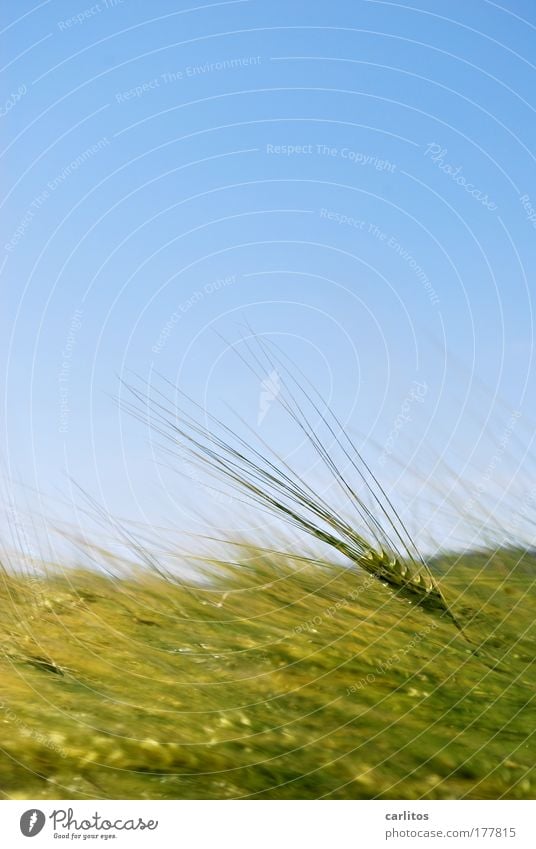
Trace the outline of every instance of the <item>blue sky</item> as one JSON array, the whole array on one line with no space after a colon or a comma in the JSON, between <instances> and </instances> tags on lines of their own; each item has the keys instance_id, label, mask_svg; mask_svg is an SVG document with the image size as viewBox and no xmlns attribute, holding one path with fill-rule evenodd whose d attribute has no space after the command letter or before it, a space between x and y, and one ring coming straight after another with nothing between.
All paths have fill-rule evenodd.
<instances>
[{"instance_id":1,"label":"blue sky","mask_svg":"<svg viewBox=\"0 0 536 849\"><path fill-rule=\"evenodd\" d=\"M474 483L496 455L505 432L510 446L493 469L493 486L508 486L530 438L534 404L532 296L536 255L535 66L532 62L536 19L533 2L339 2L314 4L245 0L218 3L50 2L4 4L1 14L3 96L0 100L4 186L1 214L3 458L7 479L21 484L30 506L43 494L42 507L70 520L70 477L115 514L198 530L191 508L223 512L198 485L166 471L144 427L116 407L119 379L133 372L150 381L157 372L240 429L228 406L280 453L299 452L297 439L276 402L261 416L263 385L239 360L251 328L282 348L344 420L390 488L403 490L406 464L437 480L439 459ZM515 450L508 423L514 411L519 445ZM427 386L424 396L415 401L415 383Z\"/></svg>"}]
</instances>

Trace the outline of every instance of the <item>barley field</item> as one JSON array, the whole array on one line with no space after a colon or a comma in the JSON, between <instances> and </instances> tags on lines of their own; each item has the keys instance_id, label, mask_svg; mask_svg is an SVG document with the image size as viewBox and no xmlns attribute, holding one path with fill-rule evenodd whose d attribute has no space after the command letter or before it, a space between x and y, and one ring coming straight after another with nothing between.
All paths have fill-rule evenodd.
<instances>
[{"instance_id":1,"label":"barley field","mask_svg":"<svg viewBox=\"0 0 536 849\"><path fill-rule=\"evenodd\" d=\"M534 734L534 590L536 554L511 548L437 557L428 564L462 630L443 611L422 606L361 569L293 555L243 548L228 551L225 559L195 565L199 579L187 582L143 568L125 569L121 575L72 566L67 570L49 565L26 576L4 570L1 582L0 635L2 676L0 787L4 798L26 799L87 798L440 799L533 798L536 790Z\"/></svg>"}]
</instances>

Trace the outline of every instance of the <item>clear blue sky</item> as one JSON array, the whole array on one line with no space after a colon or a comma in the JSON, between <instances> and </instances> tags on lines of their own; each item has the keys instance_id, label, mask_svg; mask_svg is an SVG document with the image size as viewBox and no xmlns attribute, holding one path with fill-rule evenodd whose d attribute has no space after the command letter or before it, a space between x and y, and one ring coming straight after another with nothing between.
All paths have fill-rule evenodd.
<instances>
[{"instance_id":1,"label":"clear blue sky","mask_svg":"<svg viewBox=\"0 0 536 849\"><path fill-rule=\"evenodd\" d=\"M474 481L494 457L512 411L520 411L519 439L527 438L534 409L532 297L536 256L536 65L536 8L531 0L397 3L356 0L315 3L245 0L234 2L8 2L0 11L3 67L0 127L2 131L1 351L3 396L2 459L7 476L30 489L69 500L69 476L116 514L192 528L187 509L207 499L196 486L164 471L144 429L114 406L119 377L131 370L148 380L158 371L218 415L229 405L279 451L296 447L283 415L263 388L227 346L248 336L247 323L282 347L357 434L364 435L367 455L390 486L415 450L425 477L439 456ZM492 471L496 486L507 473L506 451ZM490 405L494 425L477 441ZM411 395L416 380L427 387L419 402ZM397 418L410 396L408 421ZM59 514L71 518L68 502ZM491 405L497 390L504 402ZM480 394L475 379L490 389Z\"/></svg>"}]
</instances>

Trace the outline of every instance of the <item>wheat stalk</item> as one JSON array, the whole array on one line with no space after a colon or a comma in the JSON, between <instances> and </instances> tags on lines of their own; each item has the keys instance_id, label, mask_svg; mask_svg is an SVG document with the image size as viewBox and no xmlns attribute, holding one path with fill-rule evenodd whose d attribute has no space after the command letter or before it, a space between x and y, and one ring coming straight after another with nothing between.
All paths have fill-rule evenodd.
<instances>
[{"instance_id":1,"label":"wheat stalk","mask_svg":"<svg viewBox=\"0 0 536 849\"><path fill-rule=\"evenodd\" d=\"M271 460L267 453L257 449L217 418L208 414L173 386L174 391L195 407L196 414L189 413L184 406L171 405L165 393L153 387L145 393L130 384L125 384L135 402L122 401L122 406L144 421L165 440L164 450L174 456L184 456L245 494L249 502L264 508L334 549L401 596L426 608L446 615L463 634L463 628L449 606L435 577L421 556L387 495L332 411L322 411L300 382L299 390L328 429L335 443L347 459L349 467L364 484L377 508L378 517L367 505L330 454L313 428L309 419L285 380L278 401L306 437L349 501L361 523L366 526L374 543L365 537L306 481L282 459ZM201 411L209 419L209 427L199 421ZM275 358L262 351L273 367Z\"/></svg>"}]
</instances>

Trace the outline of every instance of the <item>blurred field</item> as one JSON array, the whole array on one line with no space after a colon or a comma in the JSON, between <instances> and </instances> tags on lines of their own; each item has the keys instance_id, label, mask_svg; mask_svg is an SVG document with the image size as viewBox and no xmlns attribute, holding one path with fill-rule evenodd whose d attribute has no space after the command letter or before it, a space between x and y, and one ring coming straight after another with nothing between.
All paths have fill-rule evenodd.
<instances>
[{"instance_id":1,"label":"blurred field","mask_svg":"<svg viewBox=\"0 0 536 849\"><path fill-rule=\"evenodd\" d=\"M208 564L197 586L183 586L144 570L119 578L80 569L39 578L2 575L0 633L2 681L0 787L5 798L359 798L535 798L534 768L534 592L536 556L512 550L439 559L432 565L470 640L483 648L477 656L449 620L395 597L387 587L354 569L253 552L243 552L242 562Z\"/></svg>"}]
</instances>

